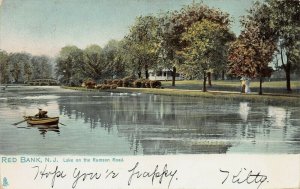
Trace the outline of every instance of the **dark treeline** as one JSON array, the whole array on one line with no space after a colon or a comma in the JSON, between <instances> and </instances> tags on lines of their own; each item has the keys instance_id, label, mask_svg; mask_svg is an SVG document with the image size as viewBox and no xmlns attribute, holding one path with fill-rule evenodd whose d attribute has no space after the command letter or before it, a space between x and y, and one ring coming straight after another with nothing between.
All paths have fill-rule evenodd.
<instances>
[{"instance_id":1,"label":"dark treeline","mask_svg":"<svg viewBox=\"0 0 300 189\"><path fill-rule=\"evenodd\" d=\"M52 73L53 67L51 63L51 59L46 56L34 56L30 54L26 53L8 53L4 51L0 51L0 84L19 83L23 83L35 79L52 78Z\"/></svg>"}]
</instances>

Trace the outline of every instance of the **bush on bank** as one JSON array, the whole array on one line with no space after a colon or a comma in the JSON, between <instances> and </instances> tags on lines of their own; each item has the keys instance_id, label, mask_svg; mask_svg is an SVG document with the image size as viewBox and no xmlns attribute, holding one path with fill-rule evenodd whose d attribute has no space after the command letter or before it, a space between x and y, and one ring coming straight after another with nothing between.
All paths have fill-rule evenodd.
<instances>
[{"instance_id":1,"label":"bush on bank","mask_svg":"<svg viewBox=\"0 0 300 189\"><path fill-rule=\"evenodd\" d=\"M124 87L143 88L160 88L163 86L162 85L161 81L156 80L140 79L136 79L133 77L126 77L122 79L106 80L104 80L103 83L97 84L94 80L90 79L87 79L87 80L83 82L82 87L84 87L88 89L98 89L102 90L111 89L115 89L118 87Z\"/></svg>"}]
</instances>

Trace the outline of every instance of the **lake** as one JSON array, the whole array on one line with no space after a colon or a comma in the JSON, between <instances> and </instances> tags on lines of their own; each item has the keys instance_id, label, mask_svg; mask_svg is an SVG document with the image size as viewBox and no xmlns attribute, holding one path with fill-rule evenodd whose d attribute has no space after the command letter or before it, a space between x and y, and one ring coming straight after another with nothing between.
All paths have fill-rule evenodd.
<instances>
[{"instance_id":1,"label":"lake","mask_svg":"<svg viewBox=\"0 0 300 189\"><path fill-rule=\"evenodd\" d=\"M187 97L166 96L136 93L84 92L67 90L56 87L10 86L6 90L0 92L0 154L7 155L121 155L153 155L176 154L213 154L236 153L259 154L290 154L300 153L300 108L291 106L275 106L244 101L214 99ZM16 125L12 123L22 121L23 115L36 115L38 107L48 111L48 116L60 116L60 124L51 127L39 126L28 126L26 122Z\"/></svg>"}]
</instances>

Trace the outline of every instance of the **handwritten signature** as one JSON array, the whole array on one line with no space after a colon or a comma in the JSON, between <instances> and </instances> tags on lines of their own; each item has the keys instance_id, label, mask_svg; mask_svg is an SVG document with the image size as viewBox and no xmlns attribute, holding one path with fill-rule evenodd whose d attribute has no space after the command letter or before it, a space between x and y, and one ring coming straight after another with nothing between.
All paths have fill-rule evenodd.
<instances>
[{"instance_id":1,"label":"handwritten signature","mask_svg":"<svg viewBox=\"0 0 300 189\"><path fill-rule=\"evenodd\" d=\"M230 173L229 171L220 169L219 171L222 173L224 173L226 176L224 180L223 179L222 184L229 182L233 183L234 184L241 184L245 183L250 184L258 184L257 189L265 182L269 182L267 176L260 173L260 171L256 173L253 173L253 170L248 170L245 168L241 168L239 172L236 174Z\"/></svg>"}]
</instances>

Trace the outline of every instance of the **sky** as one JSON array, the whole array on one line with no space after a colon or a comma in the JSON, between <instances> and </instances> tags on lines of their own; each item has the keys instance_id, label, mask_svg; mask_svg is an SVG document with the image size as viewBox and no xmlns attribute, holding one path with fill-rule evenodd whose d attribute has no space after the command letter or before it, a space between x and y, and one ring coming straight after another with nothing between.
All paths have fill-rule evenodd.
<instances>
[{"instance_id":1,"label":"sky","mask_svg":"<svg viewBox=\"0 0 300 189\"><path fill-rule=\"evenodd\" d=\"M113 39L120 40L128 33L130 27L134 22L136 17L142 15L153 15L170 10L178 10L184 6L193 3L193 0L5 0L0 0L0 49L9 52L27 52L36 55L46 55L54 57L58 54L61 48L67 45L74 45L83 49L92 44L97 44L103 47L109 40ZM246 14L246 10L250 8L252 0L203 0L203 3L229 13L233 21L232 26L232 30L238 35L240 31L239 17ZM196 2L200 2L200 0L194 0Z\"/></svg>"}]
</instances>

